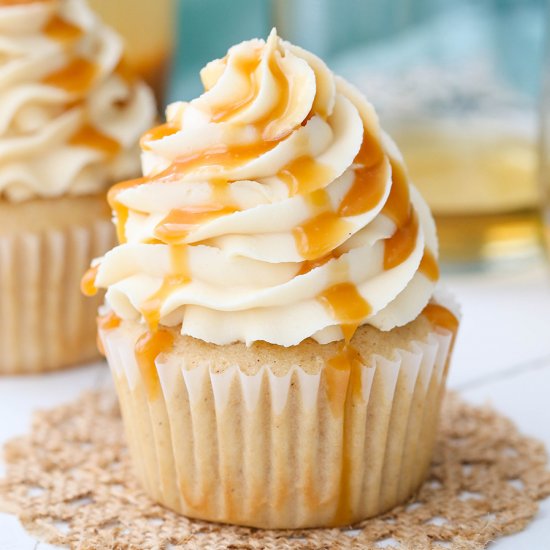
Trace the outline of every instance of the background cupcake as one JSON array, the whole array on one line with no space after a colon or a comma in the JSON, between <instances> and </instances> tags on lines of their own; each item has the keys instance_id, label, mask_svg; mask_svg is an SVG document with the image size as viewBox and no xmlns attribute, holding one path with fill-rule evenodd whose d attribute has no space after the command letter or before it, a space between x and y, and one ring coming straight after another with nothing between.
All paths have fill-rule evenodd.
<instances>
[{"instance_id":1,"label":"background cupcake","mask_svg":"<svg viewBox=\"0 0 550 550\"><path fill-rule=\"evenodd\" d=\"M143 486L156 500L191 517L271 528L346 525L381 512L408 498L421 484L429 464L457 315L451 300L434 295L438 273L436 228L424 200L409 182L401 155L391 140L381 133L373 107L350 85L333 75L320 59L279 39L274 31L266 42L254 39L231 48L226 56L207 65L201 74L206 93L190 103L176 103L167 108L167 124L149 131L142 139L144 178L113 186L108 197L115 213L120 244L96 262L95 286L107 289L107 306L100 320L100 335L117 386L131 452Z\"/></svg>"},{"instance_id":2,"label":"background cupcake","mask_svg":"<svg viewBox=\"0 0 550 550\"><path fill-rule=\"evenodd\" d=\"M126 71L122 60L123 44L117 35L98 20L83 0L46 0L33 2L3 2L0 8L0 220L0 323L0 374L43 371L65 366L95 357L94 317L98 300L85 300L78 291L82 271L92 258L101 254L113 244L113 234L104 200L106 187L115 181L134 175L139 167L137 144L139 136L154 121L155 107L150 90Z\"/></svg>"}]
</instances>

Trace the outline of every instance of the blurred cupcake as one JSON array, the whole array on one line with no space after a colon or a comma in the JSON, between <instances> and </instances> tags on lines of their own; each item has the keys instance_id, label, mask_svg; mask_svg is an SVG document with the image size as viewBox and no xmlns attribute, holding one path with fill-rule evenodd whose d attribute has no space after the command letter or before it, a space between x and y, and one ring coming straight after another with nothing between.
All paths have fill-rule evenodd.
<instances>
[{"instance_id":1,"label":"blurred cupcake","mask_svg":"<svg viewBox=\"0 0 550 550\"><path fill-rule=\"evenodd\" d=\"M382 512L409 498L423 481L429 465L453 336L458 326L456 307L449 298L433 294L438 276L436 232L428 207L409 181L398 149L380 130L373 108L353 87L332 74L319 58L279 39L274 31L266 41L254 40L232 47L224 58L209 63L201 73L206 92L193 102L169 105L166 124L152 130L142 139L144 178L115 185L109 193L121 243L96 262L95 286L107 289L106 306L99 321L100 337L115 379L131 452L142 486L156 500L189 517L268 528L294 528L350 524Z\"/></svg>"},{"instance_id":2,"label":"blurred cupcake","mask_svg":"<svg viewBox=\"0 0 550 550\"><path fill-rule=\"evenodd\" d=\"M114 244L114 236L104 194L108 186L118 180L136 175L139 169L138 137L154 121L155 107L150 90L126 72L122 60L123 46L119 37L96 18L83 0L8 1L0 4L0 220L0 317L3 321L0 333L0 374L32 373L63 367L96 357L94 321L98 300L86 300L79 291L80 276L92 258L102 254Z\"/></svg>"}]
</instances>

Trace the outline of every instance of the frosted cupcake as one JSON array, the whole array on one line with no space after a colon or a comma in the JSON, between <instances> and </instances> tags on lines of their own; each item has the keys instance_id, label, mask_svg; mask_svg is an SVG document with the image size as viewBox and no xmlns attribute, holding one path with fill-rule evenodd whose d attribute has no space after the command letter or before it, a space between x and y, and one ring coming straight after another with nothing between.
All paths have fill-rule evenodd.
<instances>
[{"instance_id":1,"label":"frosted cupcake","mask_svg":"<svg viewBox=\"0 0 550 550\"><path fill-rule=\"evenodd\" d=\"M96 357L94 316L100 300L86 300L79 291L80 278L90 261L113 246L114 236L109 210L105 205L105 192L110 184L139 174L139 136L154 122L155 106L149 89L128 75L122 62L122 43L118 36L98 20L82 0L10 1L0 4L0 218L2 222L0 229L0 374L30 373L58 368Z\"/></svg>"},{"instance_id":2,"label":"frosted cupcake","mask_svg":"<svg viewBox=\"0 0 550 550\"><path fill-rule=\"evenodd\" d=\"M373 108L360 93L332 73L319 58L279 39L274 31L266 42L254 39L231 48L224 58L211 62L200 72L206 93L191 102L168 106L167 123L142 137L144 178L113 186L108 197L115 214L120 244L95 263L95 286L108 289L99 332L117 387L133 463L145 490L159 502L189 517L269 528L347 525L380 513L408 499L422 482L428 470L457 315L448 299L433 294L438 277L436 232L429 210L409 180L397 147L381 132Z\"/></svg>"}]
</instances>

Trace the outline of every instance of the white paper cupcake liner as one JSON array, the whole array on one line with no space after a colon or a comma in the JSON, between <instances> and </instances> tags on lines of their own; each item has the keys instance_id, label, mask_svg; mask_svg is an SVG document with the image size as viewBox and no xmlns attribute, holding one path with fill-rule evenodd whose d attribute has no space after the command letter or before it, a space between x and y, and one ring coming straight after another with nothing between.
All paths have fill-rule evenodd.
<instances>
[{"instance_id":1,"label":"white paper cupcake liner","mask_svg":"<svg viewBox=\"0 0 550 550\"><path fill-rule=\"evenodd\" d=\"M80 293L80 281L92 259L103 254L114 245L114 229L108 220L98 220L88 225L38 233L23 233L15 235L0 236L0 318L2 322L0 333L0 374L29 374L57 369L97 357L95 317L102 296L90 299Z\"/></svg>"},{"instance_id":2,"label":"white paper cupcake liner","mask_svg":"<svg viewBox=\"0 0 550 550\"><path fill-rule=\"evenodd\" d=\"M344 397L348 374L326 366L318 374L309 374L297 365L280 377L266 364L254 376L246 375L236 365L218 373L206 363L189 370L182 352L161 354L155 363L161 390L153 397L135 359L134 344L144 329L139 325L125 323L122 327L100 333L118 390L131 453L142 485L154 499L189 517L268 528L295 528L349 524L383 512L412 496L424 479L430 463L449 357L451 333L435 330L422 341L411 341L406 349L396 349L390 358L373 355L362 368L361 393L352 399Z\"/></svg>"}]
</instances>

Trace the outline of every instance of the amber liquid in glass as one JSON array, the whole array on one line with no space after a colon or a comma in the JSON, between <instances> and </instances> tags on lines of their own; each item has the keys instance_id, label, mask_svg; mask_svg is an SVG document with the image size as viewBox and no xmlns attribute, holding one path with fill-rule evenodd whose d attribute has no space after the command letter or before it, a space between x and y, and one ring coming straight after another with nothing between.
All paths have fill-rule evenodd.
<instances>
[{"instance_id":1,"label":"amber liquid in glass","mask_svg":"<svg viewBox=\"0 0 550 550\"><path fill-rule=\"evenodd\" d=\"M103 19L107 23L117 30L124 38L126 45L126 59L130 67L145 79L152 87L161 106L165 95L174 44L174 31L176 15L175 0L89 0L91 6Z\"/></svg>"},{"instance_id":2,"label":"amber liquid in glass","mask_svg":"<svg viewBox=\"0 0 550 550\"><path fill-rule=\"evenodd\" d=\"M539 253L541 228L540 217L537 210L538 192L536 177L536 144L523 132L513 132L508 129L469 127L434 127L420 126L396 129L393 134L404 156L412 179L432 208L438 228L441 257L447 261L491 262L495 260L535 256Z\"/></svg>"}]
</instances>

